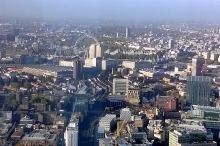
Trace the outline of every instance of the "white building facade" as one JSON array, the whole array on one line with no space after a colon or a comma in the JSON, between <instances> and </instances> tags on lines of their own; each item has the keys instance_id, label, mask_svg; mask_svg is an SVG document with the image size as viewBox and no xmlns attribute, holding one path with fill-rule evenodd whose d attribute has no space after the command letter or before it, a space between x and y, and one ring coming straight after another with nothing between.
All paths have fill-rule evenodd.
<instances>
[{"instance_id":1,"label":"white building facade","mask_svg":"<svg viewBox=\"0 0 220 146\"><path fill-rule=\"evenodd\" d=\"M132 121L131 120L131 112L129 108L123 108L122 110L121 108L120 115L120 120L126 120L128 122Z\"/></svg>"},{"instance_id":2,"label":"white building facade","mask_svg":"<svg viewBox=\"0 0 220 146\"><path fill-rule=\"evenodd\" d=\"M116 115L114 114L106 114L105 116L101 118L99 122L99 126L104 128L105 131L110 131L110 130L115 123L116 121Z\"/></svg>"},{"instance_id":3,"label":"white building facade","mask_svg":"<svg viewBox=\"0 0 220 146\"><path fill-rule=\"evenodd\" d=\"M65 144L67 146L78 146L78 133L79 135L78 129L78 125L75 124L77 123L70 123L67 128L64 134Z\"/></svg>"},{"instance_id":4,"label":"white building facade","mask_svg":"<svg viewBox=\"0 0 220 146\"><path fill-rule=\"evenodd\" d=\"M127 94L128 93L128 89L129 85L128 79L122 79L114 78L113 81L113 94Z\"/></svg>"}]
</instances>

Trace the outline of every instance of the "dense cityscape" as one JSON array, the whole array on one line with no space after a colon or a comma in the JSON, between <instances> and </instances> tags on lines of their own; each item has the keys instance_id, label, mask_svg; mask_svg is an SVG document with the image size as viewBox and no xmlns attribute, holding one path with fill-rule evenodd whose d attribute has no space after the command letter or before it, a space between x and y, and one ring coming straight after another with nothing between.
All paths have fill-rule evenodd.
<instances>
[{"instance_id":1,"label":"dense cityscape","mask_svg":"<svg viewBox=\"0 0 220 146\"><path fill-rule=\"evenodd\" d=\"M0 146L216 146L220 145L220 24L205 22L187 22L140 21L132 20L132 22L123 20L92 20L64 19L60 20L54 19L14 18L0 18Z\"/></svg>"}]
</instances>

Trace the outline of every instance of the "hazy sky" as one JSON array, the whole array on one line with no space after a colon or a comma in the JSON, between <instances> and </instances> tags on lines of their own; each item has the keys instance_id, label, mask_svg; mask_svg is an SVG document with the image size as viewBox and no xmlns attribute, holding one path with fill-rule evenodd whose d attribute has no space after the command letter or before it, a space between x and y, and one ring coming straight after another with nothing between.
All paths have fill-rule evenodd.
<instances>
[{"instance_id":1,"label":"hazy sky","mask_svg":"<svg viewBox=\"0 0 220 146\"><path fill-rule=\"evenodd\" d=\"M146 20L181 20L185 21L192 20L205 20L220 21L220 0L0 0L0 17L24 17L61 18L82 18L115 19Z\"/></svg>"}]
</instances>

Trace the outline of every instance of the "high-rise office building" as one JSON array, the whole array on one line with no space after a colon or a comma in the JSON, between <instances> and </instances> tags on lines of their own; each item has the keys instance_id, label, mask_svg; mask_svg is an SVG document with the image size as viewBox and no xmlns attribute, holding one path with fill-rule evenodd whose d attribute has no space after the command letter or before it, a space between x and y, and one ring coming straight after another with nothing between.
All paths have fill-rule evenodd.
<instances>
[{"instance_id":1,"label":"high-rise office building","mask_svg":"<svg viewBox=\"0 0 220 146\"><path fill-rule=\"evenodd\" d=\"M89 58L96 58L96 44L91 44L90 48L89 49Z\"/></svg>"},{"instance_id":2,"label":"high-rise office building","mask_svg":"<svg viewBox=\"0 0 220 146\"><path fill-rule=\"evenodd\" d=\"M99 120L99 126L104 128L105 131L110 131L116 122L116 115L114 114L107 114Z\"/></svg>"},{"instance_id":3,"label":"high-rise office building","mask_svg":"<svg viewBox=\"0 0 220 146\"><path fill-rule=\"evenodd\" d=\"M130 28L126 28L126 38L130 38L131 36L131 29Z\"/></svg>"},{"instance_id":4,"label":"high-rise office building","mask_svg":"<svg viewBox=\"0 0 220 146\"><path fill-rule=\"evenodd\" d=\"M79 135L78 126L78 121L79 123L78 119L74 119L74 120L70 122L66 129L65 134L64 132L65 145L68 146L78 146L78 139Z\"/></svg>"},{"instance_id":5,"label":"high-rise office building","mask_svg":"<svg viewBox=\"0 0 220 146\"><path fill-rule=\"evenodd\" d=\"M0 52L0 56L1 60L2 58L6 58L6 51L5 50L1 50Z\"/></svg>"},{"instance_id":6,"label":"high-rise office building","mask_svg":"<svg viewBox=\"0 0 220 146\"><path fill-rule=\"evenodd\" d=\"M174 40L170 39L169 42L169 48L173 48L174 46Z\"/></svg>"},{"instance_id":7,"label":"high-rise office building","mask_svg":"<svg viewBox=\"0 0 220 146\"><path fill-rule=\"evenodd\" d=\"M97 70L101 70L102 66L102 60L99 56L98 58L93 58L93 63L95 66Z\"/></svg>"},{"instance_id":8,"label":"high-rise office building","mask_svg":"<svg viewBox=\"0 0 220 146\"><path fill-rule=\"evenodd\" d=\"M189 76L187 77L186 92L186 98L187 102L193 105L196 105L209 106L210 104L211 86L212 78L207 76Z\"/></svg>"},{"instance_id":9,"label":"high-rise office building","mask_svg":"<svg viewBox=\"0 0 220 146\"><path fill-rule=\"evenodd\" d=\"M7 41L10 42L14 42L15 40L15 36L12 34L7 34Z\"/></svg>"},{"instance_id":10,"label":"high-rise office building","mask_svg":"<svg viewBox=\"0 0 220 146\"><path fill-rule=\"evenodd\" d=\"M89 58L95 58L99 57L102 58L103 57L103 53L102 49L99 44L91 44L90 48L89 49Z\"/></svg>"},{"instance_id":11,"label":"high-rise office building","mask_svg":"<svg viewBox=\"0 0 220 146\"><path fill-rule=\"evenodd\" d=\"M19 34L19 29L15 28L12 30L12 34L15 36L18 36Z\"/></svg>"},{"instance_id":12,"label":"high-rise office building","mask_svg":"<svg viewBox=\"0 0 220 146\"><path fill-rule=\"evenodd\" d=\"M101 47L99 46L101 45L96 45L96 58L100 57L101 59L103 56L103 52Z\"/></svg>"},{"instance_id":13,"label":"high-rise office building","mask_svg":"<svg viewBox=\"0 0 220 146\"><path fill-rule=\"evenodd\" d=\"M83 72L83 65L81 61L79 60L74 60L73 63L73 78L76 80L78 80L82 78Z\"/></svg>"},{"instance_id":14,"label":"high-rise office building","mask_svg":"<svg viewBox=\"0 0 220 146\"><path fill-rule=\"evenodd\" d=\"M131 120L131 112L129 108L124 108L120 110L120 120L126 120L128 122L132 121Z\"/></svg>"},{"instance_id":15,"label":"high-rise office building","mask_svg":"<svg viewBox=\"0 0 220 146\"><path fill-rule=\"evenodd\" d=\"M213 141L213 132L212 134L211 130L206 130L204 126L195 125L179 124L179 126L174 130L169 132L169 146L217 146L217 143Z\"/></svg>"},{"instance_id":16,"label":"high-rise office building","mask_svg":"<svg viewBox=\"0 0 220 146\"><path fill-rule=\"evenodd\" d=\"M202 74L202 69L205 62L205 61L203 57L196 57L192 59L192 76L201 76Z\"/></svg>"},{"instance_id":17,"label":"high-rise office building","mask_svg":"<svg viewBox=\"0 0 220 146\"><path fill-rule=\"evenodd\" d=\"M152 43L153 39L154 38L150 37L146 40L148 40L148 43Z\"/></svg>"},{"instance_id":18,"label":"high-rise office building","mask_svg":"<svg viewBox=\"0 0 220 146\"><path fill-rule=\"evenodd\" d=\"M91 66L96 68L97 70L101 71L102 65L102 60L99 56L98 58L89 58L85 59L85 63L83 64L86 66L90 66L91 68Z\"/></svg>"},{"instance_id":19,"label":"high-rise office building","mask_svg":"<svg viewBox=\"0 0 220 146\"><path fill-rule=\"evenodd\" d=\"M128 79L124 79L114 78L113 81L113 94L127 94L128 92L128 88L129 84L128 83Z\"/></svg>"},{"instance_id":20,"label":"high-rise office building","mask_svg":"<svg viewBox=\"0 0 220 146\"><path fill-rule=\"evenodd\" d=\"M114 68L118 66L118 60L114 59L109 59L107 60L102 60L102 70L104 70L109 71L113 69L111 68Z\"/></svg>"}]
</instances>

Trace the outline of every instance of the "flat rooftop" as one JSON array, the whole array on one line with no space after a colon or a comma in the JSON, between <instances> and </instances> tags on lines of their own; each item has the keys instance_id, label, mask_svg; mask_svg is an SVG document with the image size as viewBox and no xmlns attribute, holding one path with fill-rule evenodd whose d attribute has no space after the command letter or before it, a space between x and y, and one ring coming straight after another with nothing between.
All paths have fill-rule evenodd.
<instances>
[{"instance_id":1,"label":"flat rooftop","mask_svg":"<svg viewBox=\"0 0 220 146\"><path fill-rule=\"evenodd\" d=\"M130 111L130 109L128 108L125 108L121 109L121 111Z\"/></svg>"},{"instance_id":2,"label":"flat rooftop","mask_svg":"<svg viewBox=\"0 0 220 146\"><path fill-rule=\"evenodd\" d=\"M196 134L201 133L207 133L208 135L213 133L209 130L206 130L205 126L201 125L191 124L193 125L185 124L179 124L178 126L177 124L175 131L174 129L174 133L176 133L178 135L180 135L194 133L198 133Z\"/></svg>"},{"instance_id":3,"label":"flat rooftop","mask_svg":"<svg viewBox=\"0 0 220 146\"><path fill-rule=\"evenodd\" d=\"M99 122L109 122L115 118L116 118L116 115L114 114L106 114L105 116L101 118Z\"/></svg>"},{"instance_id":4,"label":"flat rooftop","mask_svg":"<svg viewBox=\"0 0 220 146\"><path fill-rule=\"evenodd\" d=\"M140 70L139 72L143 74L147 73L148 74L164 74L164 70L162 70L162 69L157 71L155 70L150 69L146 69L144 70Z\"/></svg>"},{"instance_id":5,"label":"flat rooftop","mask_svg":"<svg viewBox=\"0 0 220 146\"><path fill-rule=\"evenodd\" d=\"M54 141L57 136L57 134L51 134L45 130L44 130L40 129L42 130L36 130L30 133L25 135L22 139L22 140L26 141L30 141L43 140L47 140Z\"/></svg>"},{"instance_id":6,"label":"flat rooftop","mask_svg":"<svg viewBox=\"0 0 220 146\"><path fill-rule=\"evenodd\" d=\"M25 67L24 66L23 71L28 70L45 70L53 72L66 71L72 71L72 68L70 67L59 66L51 65L42 65L38 66L30 67Z\"/></svg>"},{"instance_id":7,"label":"flat rooftop","mask_svg":"<svg viewBox=\"0 0 220 146\"><path fill-rule=\"evenodd\" d=\"M116 100L126 100L124 99L128 96L124 95L108 95L107 99L108 97L108 100L118 99Z\"/></svg>"},{"instance_id":8,"label":"flat rooftop","mask_svg":"<svg viewBox=\"0 0 220 146\"><path fill-rule=\"evenodd\" d=\"M79 118L78 120L78 118L74 113L71 117L69 125L65 128L68 130L73 130L78 131Z\"/></svg>"},{"instance_id":9,"label":"flat rooftop","mask_svg":"<svg viewBox=\"0 0 220 146\"><path fill-rule=\"evenodd\" d=\"M75 94L86 94L88 91L88 87L87 86L83 86L83 87L77 90Z\"/></svg>"},{"instance_id":10,"label":"flat rooftop","mask_svg":"<svg viewBox=\"0 0 220 146\"><path fill-rule=\"evenodd\" d=\"M190 122L198 122L196 123L203 122L209 122L216 123L220 123L220 121L218 121L206 119L192 118L194 119L183 119L183 121Z\"/></svg>"},{"instance_id":11,"label":"flat rooftop","mask_svg":"<svg viewBox=\"0 0 220 146\"><path fill-rule=\"evenodd\" d=\"M187 81L193 81L206 82L210 82L211 84L212 78L208 76L187 76L186 80L187 78Z\"/></svg>"},{"instance_id":12,"label":"flat rooftop","mask_svg":"<svg viewBox=\"0 0 220 146\"><path fill-rule=\"evenodd\" d=\"M140 88L136 87L131 87L131 86L127 89L130 90L142 90Z\"/></svg>"},{"instance_id":13,"label":"flat rooftop","mask_svg":"<svg viewBox=\"0 0 220 146\"><path fill-rule=\"evenodd\" d=\"M213 112L220 113L220 109L219 109L215 107L208 106L204 106L192 105L193 110L199 110L207 112Z\"/></svg>"},{"instance_id":14,"label":"flat rooftop","mask_svg":"<svg viewBox=\"0 0 220 146\"><path fill-rule=\"evenodd\" d=\"M13 133L11 137L13 138L22 137L23 134L24 136L24 132L20 131L17 131Z\"/></svg>"}]
</instances>

